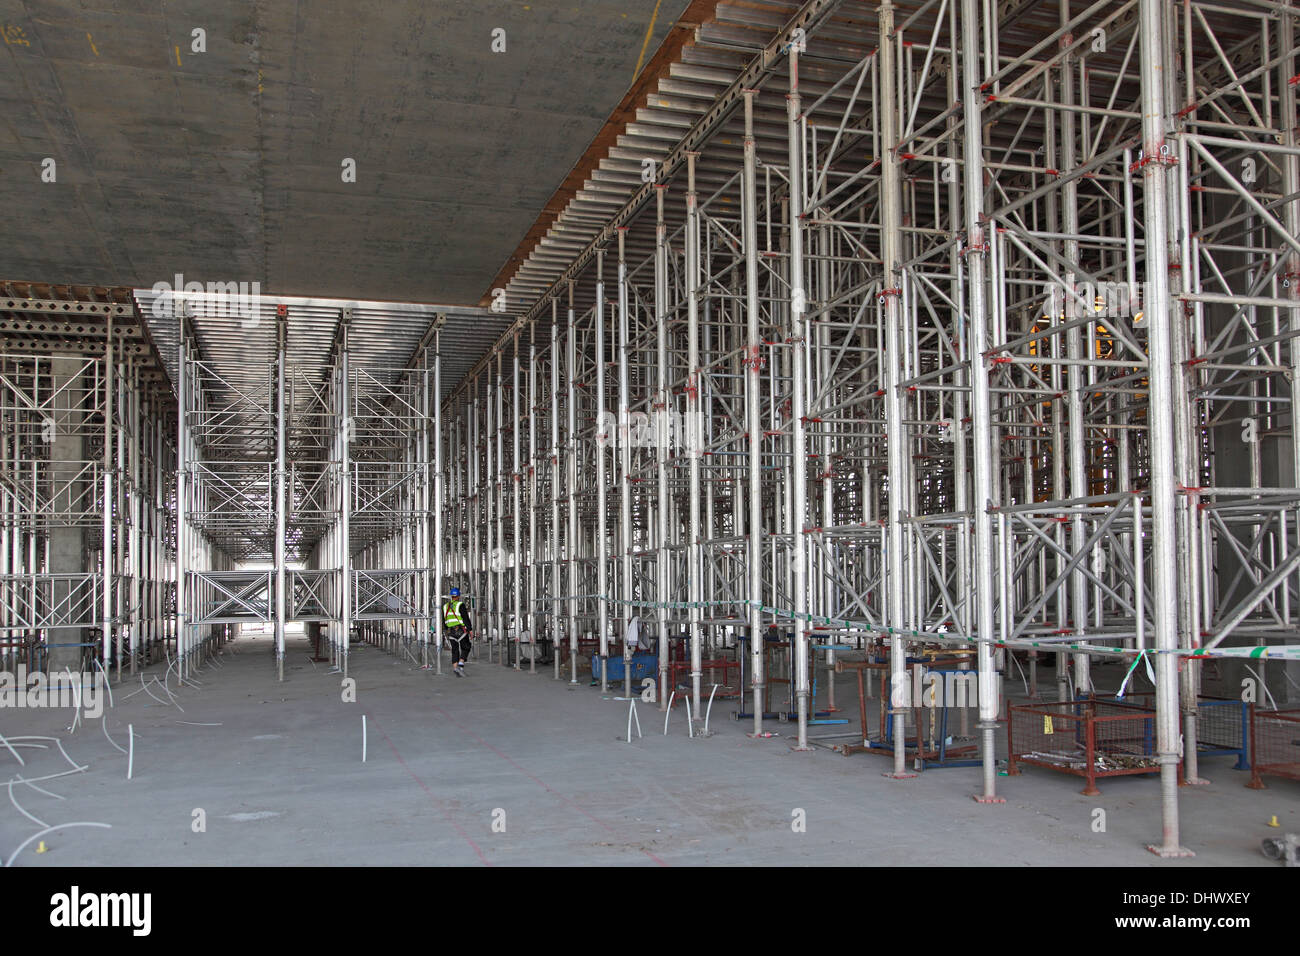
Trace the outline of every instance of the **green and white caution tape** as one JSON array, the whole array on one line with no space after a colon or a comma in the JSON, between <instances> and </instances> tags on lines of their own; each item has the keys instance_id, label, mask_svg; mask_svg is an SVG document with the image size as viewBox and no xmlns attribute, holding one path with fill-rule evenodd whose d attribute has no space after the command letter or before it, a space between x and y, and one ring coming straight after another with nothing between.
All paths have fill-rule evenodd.
<instances>
[{"instance_id":1,"label":"green and white caution tape","mask_svg":"<svg viewBox=\"0 0 1300 956\"><path fill-rule=\"evenodd\" d=\"M837 628L908 639L972 646L983 644L1014 649L1036 649L1051 653L1072 652L1134 658L1125 679L1125 685L1139 661L1144 661L1148 674L1152 674L1150 655L1166 653L1198 659L1229 657L1300 660L1300 646L1264 646L1203 649L1132 649L1080 642L1039 641L1025 638L1001 640L994 638L983 638L952 632L930 631L912 628L886 626L875 623L795 611L745 599L697 601L651 601L623 599L604 594L581 594L544 598L552 602L579 600L596 600L631 608L662 610L685 610L730 607L756 608L761 612L776 618L805 621L815 627Z\"/></svg>"},{"instance_id":2,"label":"green and white caution tape","mask_svg":"<svg viewBox=\"0 0 1300 956\"><path fill-rule=\"evenodd\" d=\"M1155 677L1148 655L1147 649L1142 649L1138 654L1129 668L1122 682L1116 695L1117 699L1122 699L1124 695L1126 687L1134 672L1139 662L1145 662L1147 675L1153 686L1156 684Z\"/></svg>"}]
</instances>

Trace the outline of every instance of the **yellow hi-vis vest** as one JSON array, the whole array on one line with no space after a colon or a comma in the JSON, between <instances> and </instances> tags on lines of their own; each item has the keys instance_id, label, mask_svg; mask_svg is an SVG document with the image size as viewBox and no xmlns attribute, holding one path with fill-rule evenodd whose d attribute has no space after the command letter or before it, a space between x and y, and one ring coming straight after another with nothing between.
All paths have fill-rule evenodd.
<instances>
[{"instance_id":1,"label":"yellow hi-vis vest","mask_svg":"<svg viewBox=\"0 0 1300 956\"><path fill-rule=\"evenodd\" d=\"M462 602L458 600L446 602L443 609L444 621L444 626L449 627L463 626L464 622L461 615L461 608Z\"/></svg>"}]
</instances>

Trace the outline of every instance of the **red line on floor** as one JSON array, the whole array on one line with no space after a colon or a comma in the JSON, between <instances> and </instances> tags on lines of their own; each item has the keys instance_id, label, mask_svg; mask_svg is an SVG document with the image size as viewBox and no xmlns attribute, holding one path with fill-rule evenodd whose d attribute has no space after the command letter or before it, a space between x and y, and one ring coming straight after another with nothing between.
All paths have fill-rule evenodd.
<instances>
[{"instance_id":1,"label":"red line on floor","mask_svg":"<svg viewBox=\"0 0 1300 956\"><path fill-rule=\"evenodd\" d=\"M410 769L387 734L382 729L371 714L370 721L378 730L388 744L394 755L403 768L421 787L444 817L473 849L485 866L492 866L481 849L445 809L422 779Z\"/></svg>"},{"instance_id":2,"label":"red line on floor","mask_svg":"<svg viewBox=\"0 0 1300 956\"><path fill-rule=\"evenodd\" d=\"M613 835L620 836L617 832L567 797L552 788L543 781L528 771L507 755L461 724L445 710L435 704L430 704L434 709L445 717L465 734L471 737L482 745L496 754L541 787ZM642 848L637 848L659 866L666 867L667 863L649 851Z\"/></svg>"}]
</instances>

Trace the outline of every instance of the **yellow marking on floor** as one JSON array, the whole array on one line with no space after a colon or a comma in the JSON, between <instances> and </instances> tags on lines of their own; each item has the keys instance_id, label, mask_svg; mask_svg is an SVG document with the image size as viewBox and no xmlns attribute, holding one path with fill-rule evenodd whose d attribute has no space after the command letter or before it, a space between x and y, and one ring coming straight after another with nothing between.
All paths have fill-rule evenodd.
<instances>
[{"instance_id":1,"label":"yellow marking on floor","mask_svg":"<svg viewBox=\"0 0 1300 956\"><path fill-rule=\"evenodd\" d=\"M176 59L178 66L182 65L180 53L179 49L179 45L175 45L175 51Z\"/></svg>"},{"instance_id":2,"label":"yellow marking on floor","mask_svg":"<svg viewBox=\"0 0 1300 956\"><path fill-rule=\"evenodd\" d=\"M634 75L633 80L640 74L646 51L651 38L662 0L656 0L656 4L644 38Z\"/></svg>"},{"instance_id":3,"label":"yellow marking on floor","mask_svg":"<svg viewBox=\"0 0 1300 956\"><path fill-rule=\"evenodd\" d=\"M95 56L99 57L98 51L93 41L91 34L87 31L86 35L91 48Z\"/></svg>"}]
</instances>

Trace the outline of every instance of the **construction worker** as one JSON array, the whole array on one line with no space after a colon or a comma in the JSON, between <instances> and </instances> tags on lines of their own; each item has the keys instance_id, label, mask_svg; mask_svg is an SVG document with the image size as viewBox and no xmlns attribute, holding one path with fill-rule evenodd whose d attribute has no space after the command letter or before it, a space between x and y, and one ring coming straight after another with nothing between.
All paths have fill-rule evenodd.
<instances>
[{"instance_id":1,"label":"construction worker","mask_svg":"<svg viewBox=\"0 0 1300 956\"><path fill-rule=\"evenodd\" d=\"M452 654L453 672L459 677L464 676L464 665L471 649L472 625L467 609L460 597L459 589L452 587L450 591L450 599L444 603L442 610L444 629L447 633Z\"/></svg>"}]
</instances>

